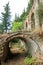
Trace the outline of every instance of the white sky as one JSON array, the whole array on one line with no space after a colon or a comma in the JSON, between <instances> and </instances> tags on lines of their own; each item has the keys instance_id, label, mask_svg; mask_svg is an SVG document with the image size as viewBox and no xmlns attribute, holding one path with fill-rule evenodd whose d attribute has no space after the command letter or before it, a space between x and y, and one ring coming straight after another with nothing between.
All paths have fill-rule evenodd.
<instances>
[{"instance_id":1,"label":"white sky","mask_svg":"<svg viewBox=\"0 0 43 65\"><path fill-rule=\"evenodd\" d=\"M20 16L22 13L24 8L26 8L29 1L30 0L0 0L0 15L1 17L1 12L5 11L4 10L4 7L2 7L6 5L4 4L7 4L9 1L10 9L11 9L12 21L14 19L15 13L19 14Z\"/></svg>"}]
</instances>

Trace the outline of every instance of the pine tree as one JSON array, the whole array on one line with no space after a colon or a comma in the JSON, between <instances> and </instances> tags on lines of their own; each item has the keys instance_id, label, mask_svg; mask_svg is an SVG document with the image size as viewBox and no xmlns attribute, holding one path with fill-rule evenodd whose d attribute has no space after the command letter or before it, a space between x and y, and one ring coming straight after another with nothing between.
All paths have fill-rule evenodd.
<instances>
[{"instance_id":1,"label":"pine tree","mask_svg":"<svg viewBox=\"0 0 43 65\"><path fill-rule=\"evenodd\" d=\"M27 16L34 2L34 0L30 0L30 3L28 3L27 10Z\"/></svg>"},{"instance_id":2,"label":"pine tree","mask_svg":"<svg viewBox=\"0 0 43 65\"><path fill-rule=\"evenodd\" d=\"M3 33L3 26L1 22L0 25L0 33Z\"/></svg>"},{"instance_id":3,"label":"pine tree","mask_svg":"<svg viewBox=\"0 0 43 65\"><path fill-rule=\"evenodd\" d=\"M15 20L13 21L18 22L20 18L19 17L19 13L18 16L15 12Z\"/></svg>"},{"instance_id":4,"label":"pine tree","mask_svg":"<svg viewBox=\"0 0 43 65\"><path fill-rule=\"evenodd\" d=\"M23 12L20 17L21 21L25 20L26 14L26 12L24 8Z\"/></svg>"},{"instance_id":5,"label":"pine tree","mask_svg":"<svg viewBox=\"0 0 43 65\"><path fill-rule=\"evenodd\" d=\"M10 22L11 24L10 20L11 14L10 16L11 11L10 13L9 1L6 5L5 7L4 5L4 12L2 12L2 18L3 28L4 32L8 32L7 31L10 27Z\"/></svg>"}]
</instances>

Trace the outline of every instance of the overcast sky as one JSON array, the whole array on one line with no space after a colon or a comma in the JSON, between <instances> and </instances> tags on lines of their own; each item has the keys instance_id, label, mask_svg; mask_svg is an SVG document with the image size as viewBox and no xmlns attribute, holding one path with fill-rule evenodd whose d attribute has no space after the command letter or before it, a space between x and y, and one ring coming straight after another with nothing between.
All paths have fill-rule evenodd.
<instances>
[{"instance_id":1,"label":"overcast sky","mask_svg":"<svg viewBox=\"0 0 43 65\"><path fill-rule=\"evenodd\" d=\"M15 13L19 14L20 16L22 13L24 8L26 8L29 1L30 0L0 0L0 15L1 17L1 12L5 11L4 10L4 7L2 7L6 5L4 4L7 4L9 1L10 9L11 9L12 21L14 19Z\"/></svg>"}]
</instances>

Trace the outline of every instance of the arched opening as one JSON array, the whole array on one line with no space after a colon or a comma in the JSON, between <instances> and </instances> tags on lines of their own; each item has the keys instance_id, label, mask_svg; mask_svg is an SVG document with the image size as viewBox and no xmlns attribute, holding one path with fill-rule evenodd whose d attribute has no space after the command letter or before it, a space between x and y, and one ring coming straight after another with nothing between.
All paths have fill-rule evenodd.
<instances>
[{"instance_id":1,"label":"arched opening","mask_svg":"<svg viewBox=\"0 0 43 65\"><path fill-rule=\"evenodd\" d=\"M31 18L31 24L32 32L35 28L35 24L34 13L32 13Z\"/></svg>"},{"instance_id":2,"label":"arched opening","mask_svg":"<svg viewBox=\"0 0 43 65\"><path fill-rule=\"evenodd\" d=\"M6 45L7 50L6 48L7 54L7 58L12 58L10 57L14 58L12 57L18 54L23 54L25 57L25 52L27 54L28 53L30 55L28 52L29 51L28 48L28 44L26 43L28 43L26 39L18 36L19 37L15 37L11 39L8 41L7 42L7 47ZM14 48L13 49L13 47L14 47Z\"/></svg>"},{"instance_id":3,"label":"arched opening","mask_svg":"<svg viewBox=\"0 0 43 65\"><path fill-rule=\"evenodd\" d=\"M26 48L25 43L24 41L18 38L16 38L14 39L9 42L10 53L11 52L12 54L21 53L25 52Z\"/></svg>"},{"instance_id":4,"label":"arched opening","mask_svg":"<svg viewBox=\"0 0 43 65\"><path fill-rule=\"evenodd\" d=\"M28 26L28 25L27 21L26 24L26 30Z\"/></svg>"},{"instance_id":5,"label":"arched opening","mask_svg":"<svg viewBox=\"0 0 43 65\"><path fill-rule=\"evenodd\" d=\"M39 48L39 46L37 45L37 43L32 40L32 39L28 39L28 40L25 38L24 37L21 37L16 35L16 36L13 35L13 36L7 38L6 40L8 40L5 42L4 52L3 53L4 53L4 55L6 55L6 57L5 56L2 58L2 60L5 60L6 59L6 57L8 58L12 56L13 57L13 55L15 54L15 52L12 52L12 48L14 46L15 49L15 45L14 44L18 44L19 39L21 41L23 42L23 44L25 44L25 47L26 47L26 53L28 53L28 55L32 56L32 54L34 54L34 52L36 52L37 48ZM21 47L21 45L17 45L20 46L20 48L18 48L20 50L20 48L23 48L22 51L24 52L25 50L23 46ZM15 41L17 42L15 43ZM6 54L7 51L7 54ZM18 51L17 52L18 53ZM20 44L20 43L19 44ZM35 47L36 47L36 48ZM34 48L35 48L35 49ZM14 50L13 50L14 51Z\"/></svg>"}]
</instances>

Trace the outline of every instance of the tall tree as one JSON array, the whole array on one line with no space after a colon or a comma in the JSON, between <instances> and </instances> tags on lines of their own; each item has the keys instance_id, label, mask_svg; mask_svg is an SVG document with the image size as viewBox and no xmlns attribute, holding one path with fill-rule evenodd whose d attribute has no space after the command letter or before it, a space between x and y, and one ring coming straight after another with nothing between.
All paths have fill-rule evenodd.
<instances>
[{"instance_id":1,"label":"tall tree","mask_svg":"<svg viewBox=\"0 0 43 65\"><path fill-rule=\"evenodd\" d=\"M0 33L3 33L3 26L1 22L0 25Z\"/></svg>"},{"instance_id":2,"label":"tall tree","mask_svg":"<svg viewBox=\"0 0 43 65\"><path fill-rule=\"evenodd\" d=\"M2 12L2 17L3 29L6 33L7 31L10 27L10 20L11 14L10 16L11 11L10 13L9 1L6 5L5 7L4 5L4 12Z\"/></svg>"},{"instance_id":3,"label":"tall tree","mask_svg":"<svg viewBox=\"0 0 43 65\"><path fill-rule=\"evenodd\" d=\"M15 12L15 20L14 21L18 22L19 20L19 13L18 16Z\"/></svg>"},{"instance_id":4,"label":"tall tree","mask_svg":"<svg viewBox=\"0 0 43 65\"><path fill-rule=\"evenodd\" d=\"M30 0L30 3L28 3L27 9L26 13L27 11L27 16L33 4L34 0Z\"/></svg>"},{"instance_id":5,"label":"tall tree","mask_svg":"<svg viewBox=\"0 0 43 65\"><path fill-rule=\"evenodd\" d=\"M17 22L24 21L27 15L28 15L31 8L33 4L34 0L30 0L30 2L28 2L27 10L25 12L25 7L20 17L16 14L15 15L15 20L13 20Z\"/></svg>"},{"instance_id":6,"label":"tall tree","mask_svg":"<svg viewBox=\"0 0 43 65\"><path fill-rule=\"evenodd\" d=\"M20 17L21 21L23 21L26 17L26 12L24 8L23 12Z\"/></svg>"}]
</instances>

